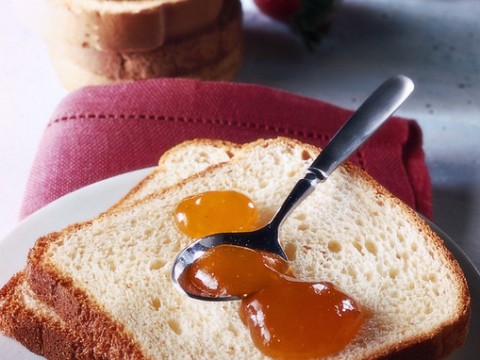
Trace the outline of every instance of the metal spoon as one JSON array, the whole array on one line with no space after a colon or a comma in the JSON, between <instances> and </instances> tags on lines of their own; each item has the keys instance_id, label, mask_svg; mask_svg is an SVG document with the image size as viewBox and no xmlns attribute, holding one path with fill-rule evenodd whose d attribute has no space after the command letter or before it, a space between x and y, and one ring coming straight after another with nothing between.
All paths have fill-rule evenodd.
<instances>
[{"instance_id":1,"label":"metal spoon","mask_svg":"<svg viewBox=\"0 0 480 360\"><path fill-rule=\"evenodd\" d=\"M398 75L387 80L372 93L336 134L309 167L304 178L300 179L295 186L271 221L264 227L253 232L215 234L200 239L183 250L176 258L171 272L172 280L176 287L190 297L202 300L218 301L233 300L241 299L235 296L219 297L207 297L186 291L180 285L178 280L184 269L190 265L212 247L224 244L241 246L257 250L261 250L277 254L287 261L287 256L278 241L278 231L283 222L287 217L315 188L318 183L326 180L332 172L346 160L381 126L408 97L414 89L414 83L404 75Z\"/></svg>"}]
</instances>

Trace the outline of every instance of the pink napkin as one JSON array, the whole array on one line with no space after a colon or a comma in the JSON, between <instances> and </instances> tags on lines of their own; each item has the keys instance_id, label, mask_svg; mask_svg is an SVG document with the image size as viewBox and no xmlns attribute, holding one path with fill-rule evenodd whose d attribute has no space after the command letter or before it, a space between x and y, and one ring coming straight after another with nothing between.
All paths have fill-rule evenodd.
<instances>
[{"instance_id":1,"label":"pink napkin","mask_svg":"<svg viewBox=\"0 0 480 360\"><path fill-rule=\"evenodd\" d=\"M58 197L97 181L125 172L155 165L163 152L176 144L188 139L201 138L216 138L241 143L263 138L286 136L317 145L323 146L350 115L351 111L320 101L257 85L201 81L181 79L155 79L124 84L83 88L67 96L58 106L45 131L32 167L23 202L21 217L27 216ZM394 194L427 217L431 217L431 186L422 148L422 138L420 129L415 121L397 118L392 118L350 159L363 168Z\"/></svg>"}]
</instances>

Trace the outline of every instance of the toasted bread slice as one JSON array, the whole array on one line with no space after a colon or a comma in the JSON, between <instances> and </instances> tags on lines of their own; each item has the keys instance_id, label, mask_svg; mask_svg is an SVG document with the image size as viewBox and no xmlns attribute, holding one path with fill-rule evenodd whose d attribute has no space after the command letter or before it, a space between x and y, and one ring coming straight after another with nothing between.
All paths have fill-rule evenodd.
<instances>
[{"instance_id":1,"label":"toasted bread slice","mask_svg":"<svg viewBox=\"0 0 480 360\"><path fill-rule=\"evenodd\" d=\"M202 359L245 358L253 359L264 357L253 345L248 332L239 319L237 303L202 302L188 298L173 287L170 276L173 260L180 250L193 241L176 228L173 214L174 208L184 197L210 190L237 190L249 196L259 208L262 222L268 221L320 149L288 139L281 138L274 140L261 140L244 147L231 161L211 167L198 175L132 205L102 215L90 221L72 226L39 239L30 253L27 273L30 286L43 301L53 307L58 315L72 328L77 329L82 342L96 354L114 358L197 358ZM294 272L301 279L331 281L355 298L369 312L369 316L354 340L331 359L418 358L442 358L460 346L466 337L470 312L470 298L465 278L459 266L440 239L418 215L357 167L347 164L340 168L292 213L280 230L280 240L288 255Z\"/></svg>"},{"instance_id":2,"label":"toasted bread slice","mask_svg":"<svg viewBox=\"0 0 480 360\"><path fill-rule=\"evenodd\" d=\"M33 352L51 359L68 359L93 358L93 353L87 347L82 345L75 331L69 328L65 322L55 313L54 309L48 306L39 300L30 288L25 278L24 272L19 272L0 291L0 331L6 335L14 338ZM240 146L226 141L197 139L182 143L165 152L160 159L157 167L114 206L110 210L130 205L148 195L157 192L214 164L227 161L239 150Z\"/></svg>"}]
</instances>

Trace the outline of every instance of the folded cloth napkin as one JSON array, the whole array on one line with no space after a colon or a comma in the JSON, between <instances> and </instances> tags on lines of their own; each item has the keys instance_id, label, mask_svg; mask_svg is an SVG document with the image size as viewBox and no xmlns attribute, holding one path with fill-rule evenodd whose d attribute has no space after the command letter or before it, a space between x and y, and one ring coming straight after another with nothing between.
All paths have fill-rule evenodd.
<instances>
[{"instance_id":1,"label":"folded cloth napkin","mask_svg":"<svg viewBox=\"0 0 480 360\"><path fill-rule=\"evenodd\" d=\"M185 140L197 138L216 138L241 143L263 138L286 136L323 147L352 112L324 102L257 85L199 81L182 79L155 79L124 84L83 88L67 96L59 105L45 131L32 167L20 216L25 217L58 197L89 184L121 173L155 165L163 151ZM428 170L425 164L421 132L416 122L412 120L392 118L350 159L363 168L393 193L409 205L426 216L431 217L431 188Z\"/></svg>"}]
</instances>

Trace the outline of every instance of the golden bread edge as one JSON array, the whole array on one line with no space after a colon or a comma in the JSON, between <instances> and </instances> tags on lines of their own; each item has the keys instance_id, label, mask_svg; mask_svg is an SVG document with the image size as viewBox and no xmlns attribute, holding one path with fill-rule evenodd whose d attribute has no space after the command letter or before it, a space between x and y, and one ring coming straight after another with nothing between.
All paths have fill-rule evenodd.
<instances>
[{"instance_id":1,"label":"golden bread edge","mask_svg":"<svg viewBox=\"0 0 480 360\"><path fill-rule=\"evenodd\" d=\"M22 302L21 284L25 281L26 274L22 271L13 276L5 286L0 290L0 299L4 300L0 307L1 311L9 316L0 316L0 327L6 336L14 338L31 351L46 358L55 360L91 358L93 355L91 350L81 345L74 333L65 327L63 323L52 318L43 316L42 314L25 307Z\"/></svg>"}]
</instances>

